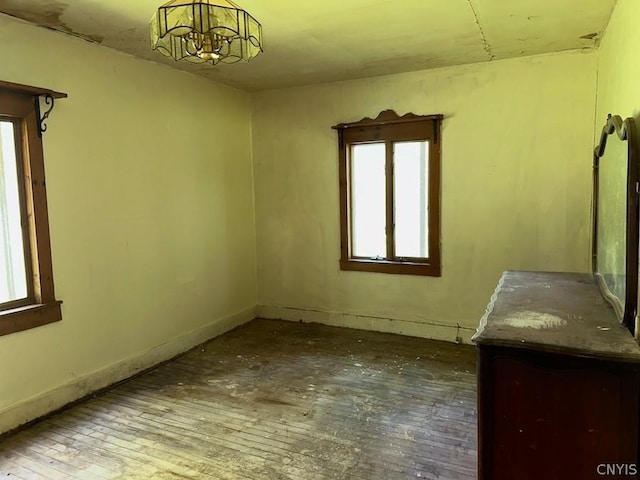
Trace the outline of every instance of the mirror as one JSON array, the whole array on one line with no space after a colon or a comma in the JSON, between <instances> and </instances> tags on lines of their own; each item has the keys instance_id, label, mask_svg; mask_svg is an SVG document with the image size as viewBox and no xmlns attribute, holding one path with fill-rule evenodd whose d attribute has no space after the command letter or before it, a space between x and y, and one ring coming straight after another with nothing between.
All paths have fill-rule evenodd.
<instances>
[{"instance_id":1,"label":"mirror","mask_svg":"<svg viewBox=\"0 0 640 480\"><path fill-rule=\"evenodd\" d=\"M638 262L638 173L635 122L631 117L623 121L621 117L609 115L601 133L600 142L596 147L594 153L594 195L593 268L594 274L603 294L612 305L621 322L634 334L635 328L635 317L637 312Z\"/></svg>"},{"instance_id":2,"label":"mirror","mask_svg":"<svg viewBox=\"0 0 640 480\"><path fill-rule=\"evenodd\" d=\"M626 193L627 175L627 151L626 144L620 141L610 141L607 145L605 155L600 163L599 172L599 183L597 236L598 240L597 249L598 269L597 273L601 275L607 286L618 302L617 309L622 311L626 288L626 209L627 197Z\"/></svg>"}]
</instances>

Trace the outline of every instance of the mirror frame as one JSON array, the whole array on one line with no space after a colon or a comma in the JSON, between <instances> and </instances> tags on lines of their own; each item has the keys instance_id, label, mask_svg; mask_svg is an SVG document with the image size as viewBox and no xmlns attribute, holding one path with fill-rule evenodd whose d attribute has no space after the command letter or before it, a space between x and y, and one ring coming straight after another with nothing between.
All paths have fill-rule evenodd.
<instances>
[{"instance_id":1,"label":"mirror frame","mask_svg":"<svg viewBox=\"0 0 640 480\"><path fill-rule=\"evenodd\" d=\"M638 256L639 238L638 197L640 186L640 173L637 143L637 136L635 120L629 117L624 120L619 116L609 114L606 123L602 129L599 144L594 148L593 169L593 223L592 264L593 274L600 288L603 295L612 305L621 322L632 334L636 334L636 318L638 311ZM599 169L600 161L605 153L608 138L615 133L618 140L627 142L626 229L626 247L625 258L626 288L624 302L612 293L606 284L604 278L598 271L598 260L597 256L598 240L598 219Z\"/></svg>"}]
</instances>

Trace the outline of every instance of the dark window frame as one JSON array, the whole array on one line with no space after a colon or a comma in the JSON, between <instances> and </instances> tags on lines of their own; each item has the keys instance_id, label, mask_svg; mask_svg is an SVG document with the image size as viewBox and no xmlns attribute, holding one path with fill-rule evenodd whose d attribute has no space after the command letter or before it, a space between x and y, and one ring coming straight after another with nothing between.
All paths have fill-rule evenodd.
<instances>
[{"instance_id":1,"label":"dark window frame","mask_svg":"<svg viewBox=\"0 0 640 480\"><path fill-rule=\"evenodd\" d=\"M366 118L358 122L337 124L333 127L338 133L341 249L340 270L441 277L441 142L441 127L443 115L417 115L409 113L401 117L391 110L385 110L375 119ZM350 153L352 145L384 142L386 146L386 227L387 253L385 257L378 259L357 257L352 254L350 211L351 207L350 194ZM394 252L395 247L394 214L393 143L405 141L429 141L428 224L428 246L429 256L425 258L409 258L397 257Z\"/></svg>"},{"instance_id":2,"label":"dark window frame","mask_svg":"<svg viewBox=\"0 0 640 480\"><path fill-rule=\"evenodd\" d=\"M41 95L49 95L55 98L65 98L66 94L30 86L0 82L0 119L13 122L15 126L16 142L16 154L18 158L19 182L23 232L28 280L28 298L0 304L0 336L22 331L61 320L61 301L56 300L54 286L48 215L44 161L41 133L41 124L36 105Z\"/></svg>"}]
</instances>

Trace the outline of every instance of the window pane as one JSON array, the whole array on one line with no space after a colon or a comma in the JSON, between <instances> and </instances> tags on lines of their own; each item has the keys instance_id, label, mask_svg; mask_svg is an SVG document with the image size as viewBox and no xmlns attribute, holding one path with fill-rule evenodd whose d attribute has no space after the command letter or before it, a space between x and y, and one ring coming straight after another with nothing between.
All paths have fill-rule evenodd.
<instances>
[{"instance_id":1,"label":"window pane","mask_svg":"<svg viewBox=\"0 0 640 480\"><path fill-rule=\"evenodd\" d=\"M351 219L353 256L362 257L386 257L386 193L385 164L386 156L384 143L375 143L373 144L353 145L351 151Z\"/></svg>"},{"instance_id":2,"label":"window pane","mask_svg":"<svg viewBox=\"0 0 640 480\"><path fill-rule=\"evenodd\" d=\"M394 144L394 207L395 229L395 252L397 257L410 257L421 258L428 257L428 156L429 146L427 140L418 142L399 142Z\"/></svg>"},{"instance_id":3,"label":"window pane","mask_svg":"<svg viewBox=\"0 0 640 480\"><path fill-rule=\"evenodd\" d=\"M15 148L15 131L13 122L0 121L0 303L27 298L27 276L24 253L23 234L21 226L21 211L18 174L18 163Z\"/></svg>"}]
</instances>

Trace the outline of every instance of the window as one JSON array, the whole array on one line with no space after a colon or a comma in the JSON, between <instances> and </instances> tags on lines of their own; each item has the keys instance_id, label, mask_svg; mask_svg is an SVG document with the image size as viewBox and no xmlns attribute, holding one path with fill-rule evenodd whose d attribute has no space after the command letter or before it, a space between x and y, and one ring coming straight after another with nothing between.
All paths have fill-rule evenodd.
<instances>
[{"instance_id":1,"label":"window","mask_svg":"<svg viewBox=\"0 0 640 480\"><path fill-rule=\"evenodd\" d=\"M61 302L55 300L49 235L42 141L42 126L39 109L40 95L48 95L48 103L52 106L54 97L60 98L66 95L32 87L0 82L0 336L61 320Z\"/></svg>"},{"instance_id":2,"label":"window","mask_svg":"<svg viewBox=\"0 0 640 480\"><path fill-rule=\"evenodd\" d=\"M338 130L341 239L341 269L386 273L440 276L440 135L441 115L421 116L410 114L400 117L389 109L374 119L365 119L359 122L338 124L332 128Z\"/></svg>"}]
</instances>

